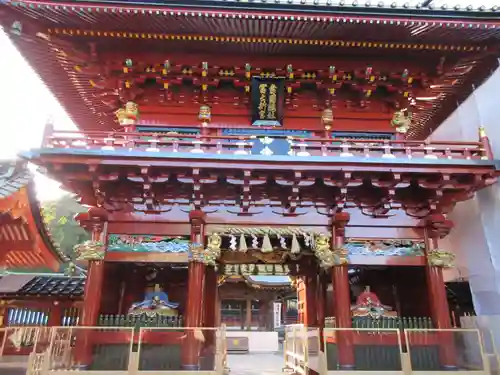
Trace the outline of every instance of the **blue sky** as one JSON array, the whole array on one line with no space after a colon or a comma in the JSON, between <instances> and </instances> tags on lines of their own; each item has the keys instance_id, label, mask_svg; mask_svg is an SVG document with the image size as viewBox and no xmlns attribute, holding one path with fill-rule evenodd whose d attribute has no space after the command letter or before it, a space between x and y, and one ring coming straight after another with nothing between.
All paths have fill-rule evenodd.
<instances>
[{"instance_id":1,"label":"blue sky","mask_svg":"<svg viewBox=\"0 0 500 375\"><path fill-rule=\"evenodd\" d=\"M2 51L2 59L0 59L0 67L2 82L0 90L0 101L2 108L0 147L0 159L6 159L13 158L21 151L40 146L44 127L48 119L52 118L56 128L61 129L76 129L75 125L47 88L12 44L4 32L0 30L0 51ZM42 200L56 199L62 193L57 183L37 174L36 178L38 197Z\"/></svg>"}]
</instances>

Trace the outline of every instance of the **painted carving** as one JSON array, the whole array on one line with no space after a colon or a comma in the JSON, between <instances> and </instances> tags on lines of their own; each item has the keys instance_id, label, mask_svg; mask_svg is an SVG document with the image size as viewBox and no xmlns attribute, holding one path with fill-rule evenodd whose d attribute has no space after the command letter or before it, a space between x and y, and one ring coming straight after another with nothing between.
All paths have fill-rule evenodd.
<instances>
[{"instance_id":1,"label":"painted carving","mask_svg":"<svg viewBox=\"0 0 500 375\"><path fill-rule=\"evenodd\" d=\"M349 263L349 255L348 251L344 248L338 248L332 251L334 256L335 262L334 266L335 265L345 265Z\"/></svg>"},{"instance_id":2,"label":"painted carving","mask_svg":"<svg viewBox=\"0 0 500 375\"><path fill-rule=\"evenodd\" d=\"M330 240L328 236L324 234L320 234L315 238L314 247L314 252L316 256L320 262L320 266L324 268L330 268L334 266L340 265L344 265L349 263L348 252L343 248L336 249L332 251L330 248Z\"/></svg>"},{"instance_id":3,"label":"painted carving","mask_svg":"<svg viewBox=\"0 0 500 375\"><path fill-rule=\"evenodd\" d=\"M129 315L138 316L146 315L147 317L164 316L177 316L178 312L177 309L179 305L178 303L170 302L167 293L163 291L159 284L156 283L152 291L146 291L144 301L132 304L128 312Z\"/></svg>"},{"instance_id":4,"label":"painted carving","mask_svg":"<svg viewBox=\"0 0 500 375\"><path fill-rule=\"evenodd\" d=\"M128 235L112 234L108 236L108 251L139 252L164 253L188 253L190 241L182 238L174 238L166 236L136 235Z\"/></svg>"},{"instance_id":5,"label":"painted carving","mask_svg":"<svg viewBox=\"0 0 500 375\"><path fill-rule=\"evenodd\" d=\"M351 311L354 316L368 316L377 319L383 316L391 315L390 312L392 309L388 306L382 304L379 299L377 295L371 291L368 285L365 289L358 297L355 305L351 307Z\"/></svg>"},{"instance_id":6,"label":"painted carving","mask_svg":"<svg viewBox=\"0 0 500 375\"><path fill-rule=\"evenodd\" d=\"M207 123L211 121L211 110L210 106L206 105L201 105L199 109L199 114L198 116L199 120L203 122L207 122Z\"/></svg>"},{"instance_id":7,"label":"painted carving","mask_svg":"<svg viewBox=\"0 0 500 375\"><path fill-rule=\"evenodd\" d=\"M423 242L418 242L406 240L387 240L373 241L351 240L344 245L350 256L351 255L368 256L424 256L425 252L424 251L425 247Z\"/></svg>"},{"instance_id":8,"label":"painted carving","mask_svg":"<svg viewBox=\"0 0 500 375\"><path fill-rule=\"evenodd\" d=\"M204 249L202 244L195 243L191 243L189 250L189 257L191 261L204 263L205 265L216 266L217 259L220 257L221 253L222 238L216 233L213 233L208 239L207 247Z\"/></svg>"},{"instance_id":9,"label":"painted carving","mask_svg":"<svg viewBox=\"0 0 500 375\"><path fill-rule=\"evenodd\" d=\"M251 255L252 257L257 259L263 262L264 263L282 263L285 259L287 257L287 253L285 252L276 252L268 253L256 252L252 252Z\"/></svg>"},{"instance_id":10,"label":"painted carving","mask_svg":"<svg viewBox=\"0 0 500 375\"><path fill-rule=\"evenodd\" d=\"M438 267L449 268L453 267L455 258L455 254L444 250L438 249L433 250L429 251L427 256L428 264L432 266Z\"/></svg>"},{"instance_id":11,"label":"painted carving","mask_svg":"<svg viewBox=\"0 0 500 375\"><path fill-rule=\"evenodd\" d=\"M395 128L396 132L403 134L406 134L411 125L412 121L412 112L407 110L401 110L395 112L391 121L391 125Z\"/></svg>"},{"instance_id":12,"label":"painted carving","mask_svg":"<svg viewBox=\"0 0 500 375\"><path fill-rule=\"evenodd\" d=\"M102 242L96 241L85 241L84 243L78 244L74 246L74 250L77 256L77 261L96 261L103 260L105 255L105 246Z\"/></svg>"},{"instance_id":13,"label":"painted carving","mask_svg":"<svg viewBox=\"0 0 500 375\"><path fill-rule=\"evenodd\" d=\"M132 101L126 103L125 107L120 109L116 112L116 116L120 125L125 126L135 125L139 118L139 114L138 105Z\"/></svg>"}]
</instances>

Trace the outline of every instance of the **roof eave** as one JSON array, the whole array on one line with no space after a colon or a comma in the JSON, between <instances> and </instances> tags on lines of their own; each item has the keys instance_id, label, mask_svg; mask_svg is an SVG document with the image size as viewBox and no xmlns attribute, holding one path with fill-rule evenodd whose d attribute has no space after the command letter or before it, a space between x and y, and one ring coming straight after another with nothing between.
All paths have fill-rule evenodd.
<instances>
[{"instance_id":1,"label":"roof eave","mask_svg":"<svg viewBox=\"0 0 500 375\"><path fill-rule=\"evenodd\" d=\"M53 270L58 271L61 267L61 263L66 263L69 259L65 259L53 241L44 222L42 217L41 208L38 201L36 197L35 185L33 181L30 181L27 186L29 203L31 211L38 234L41 238L47 250L53 255L53 259L47 259L47 266Z\"/></svg>"},{"instance_id":2,"label":"roof eave","mask_svg":"<svg viewBox=\"0 0 500 375\"><path fill-rule=\"evenodd\" d=\"M356 1L345 1L315 0L313 4L308 4L298 0L276 1L271 3L266 0L260 0L249 2L242 2L238 0L194 0L188 1L176 0L165 3L154 0L130 1L106 0L88 0L84 1L76 0L51 0L43 3L52 4L57 4L63 7L82 6L95 6L125 8L135 7L142 8L154 7L155 9L160 8L207 9L212 9L267 12L268 11L277 11L318 14L331 13L332 16L338 15L355 16L374 16L387 18L396 17L408 17L421 19L444 20L460 20L469 21L487 20L498 21L500 13L500 7L496 6L490 7L479 5L474 8L468 6L464 8L448 7L443 5L437 9L405 4L393 6L391 2L387 7L381 2L366 7L366 3L360 4Z\"/></svg>"}]
</instances>

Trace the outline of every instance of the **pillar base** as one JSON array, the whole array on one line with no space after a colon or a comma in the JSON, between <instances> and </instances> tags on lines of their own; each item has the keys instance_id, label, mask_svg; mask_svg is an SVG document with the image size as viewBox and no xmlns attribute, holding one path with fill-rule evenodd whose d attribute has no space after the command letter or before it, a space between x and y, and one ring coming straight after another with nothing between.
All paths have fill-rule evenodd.
<instances>
[{"instance_id":1,"label":"pillar base","mask_svg":"<svg viewBox=\"0 0 500 375\"><path fill-rule=\"evenodd\" d=\"M339 365L339 369L342 370L351 370L355 369L355 365L354 364L352 365Z\"/></svg>"},{"instance_id":2,"label":"pillar base","mask_svg":"<svg viewBox=\"0 0 500 375\"><path fill-rule=\"evenodd\" d=\"M186 364L182 365L182 367L183 370L192 371L198 371L200 370L200 366L197 364Z\"/></svg>"},{"instance_id":3,"label":"pillar base","mask_svg":"<svg viewBox=\"0 0 500 375\"><path fill-rule=\"evenodd\" d=\"M85 364L78 364L76 367L75 365L76 369L74 370L79 371L84 371L89 370L90 366L91 365Z\"/></svg>"},{"instance_id":4,"label":"pillar base","mask_svg":"<svg viewBox=\"0 0 500 375\"><path fill-rule=\"evenodd\" d=\"M442 368L443 371L457 371L460 369L457 366L453 365L443 365Z\"/></svg>"}]
</instances>

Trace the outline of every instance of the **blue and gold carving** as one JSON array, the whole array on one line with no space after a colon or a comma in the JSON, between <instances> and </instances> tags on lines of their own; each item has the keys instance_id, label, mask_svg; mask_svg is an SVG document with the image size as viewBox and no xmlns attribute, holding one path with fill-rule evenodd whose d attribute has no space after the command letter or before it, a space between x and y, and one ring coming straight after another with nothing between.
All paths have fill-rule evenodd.
<instances>
[{"instance_id":1,"label":"blue and gold carving","mask_svg":"<svg viewBox=\"0 0 500 375\"><path fill-rule=\"evenodd\" d=\"M425 252L424 251L425 247L423 242L412 241L408 240L351 240L344 245L350 256L424 256Z\"/></svg>"},{"instance_id":2,"label":"blue and gold carving","mask_svg":"<svg viewBox=\"0 0 500 375\"><path fill-rule=\"evenodd\" d=\"M144 301L135 303L131 306L128 313L129 315L140 316L145 315L149 317L160 316L178 316L178 313L177 309L180 304L169 301L167 293L163 291L159 284L156 284L152 290L146 292Z\"/></svg>"},{"instance_id":3,"label":"blue and gold carving","mask_svg":"<svg viewBox=\"0 0 500 375\"><path fill-rule=\"evenodd\" d=\"M111 234L108 238L108 245L107 250L111 252L137 252L160 253L188 253L190 241L181 237L156 236L148 235L131 235Z\"/></svg>"}]
</instances>

